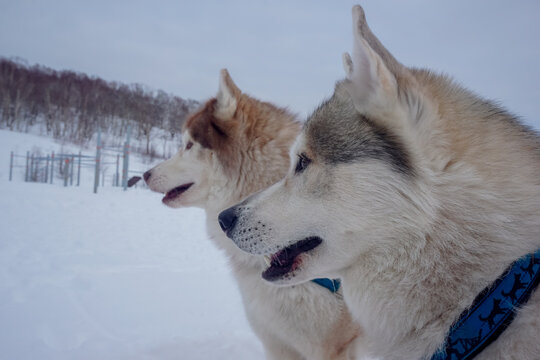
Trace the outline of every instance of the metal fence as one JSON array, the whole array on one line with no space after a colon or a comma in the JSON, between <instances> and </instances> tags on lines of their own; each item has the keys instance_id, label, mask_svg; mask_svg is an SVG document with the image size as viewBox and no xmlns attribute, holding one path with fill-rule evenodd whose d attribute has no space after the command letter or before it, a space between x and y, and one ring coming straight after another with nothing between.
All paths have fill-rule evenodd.
<instances>
[{"instance_id":1,"label":"metal fence","mask_svg":"<svg viewBox=\"0 0 540 360\"><path fill-rule=\"evenodd\" d=\"M84 155L79 150L78 154L72 153L64 153L56 154L53 152L44 156L27 151L26 155L17 155L12 150L10 154L9 181L13 180L13 170L19 168L24 168L24 182L40 182L53 184L55 180L55 174L58 173L58 180L63 181L64 186L73 186L75 181L75 186L80 186L81 180L81 168L94 168L94 185L93 192L97 193L101 181L101 186L105 186L105 177L106 167L110 165L115 166L115 172L112 178L112 186L121 187L126 190L128 186L128 178L130 173L141 173L138 171L129 171L130 144L130 128L128 128L126 139L122 147L103 147L101 140L101 131L97 135L96 155ZM25 159L22 165L18 159Z\"/></svg>"}]
</instances>

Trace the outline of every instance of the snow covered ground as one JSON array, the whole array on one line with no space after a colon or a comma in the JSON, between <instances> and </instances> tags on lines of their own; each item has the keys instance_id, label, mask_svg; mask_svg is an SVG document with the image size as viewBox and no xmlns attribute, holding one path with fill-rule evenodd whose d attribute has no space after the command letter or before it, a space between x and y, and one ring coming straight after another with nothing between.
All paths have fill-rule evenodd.
<instances>
[{"instance_id":1,"label":"snow covered ground","mask_svg":"<svg viewBox=\"0 0 540 360\"><path fill-rule=\"evenodd\" d=\"M169 209L161 204L159 195L142 188L123 191L119 188L105 187L93 195L91 181L82 182L81 187L62 187L59 181L54 185L23 182L23 169L17 168L12 182L8 181L9 153L12 149L21 154L37 146L44 152L54 150L59 153L61 146L46 138L1 130L0 135L0 359L254 359L263 358L262 347L251 331L244 315L240 297L223 255L208 241L204 228L205 214L199 209ZM134 160L135 166L146 167Z\"/></svg>"}]
</instances>

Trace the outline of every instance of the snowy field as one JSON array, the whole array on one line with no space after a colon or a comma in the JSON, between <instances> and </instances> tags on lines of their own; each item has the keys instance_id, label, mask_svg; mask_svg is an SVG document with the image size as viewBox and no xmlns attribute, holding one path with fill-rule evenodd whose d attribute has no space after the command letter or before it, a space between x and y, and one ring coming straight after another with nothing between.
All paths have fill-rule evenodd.
<instances>
[{"instance_id":1,"label":"snowy field","mask_svg":"<svg viewBox=\"0 0 540 360\"><path fill-rule=\"evenodd\" d=\"M0 360L37 359L256 359L263 358L262 347L251 331L244 315L240 297L223 255L206 239L204 211L197 209L170 209L161 204L159 195L142 188L125 191L108 186L93 195L89 169L80 187L62 187L59 180L54 185L23 182L23 169L17 169L12 182L8 181L9 153L12 149L21 154L37 146L43 150L59 152L61 146L49 139L32 135L0 131ZM135 166L146 167L134 160Z\"/></svg>"}]
</instances>

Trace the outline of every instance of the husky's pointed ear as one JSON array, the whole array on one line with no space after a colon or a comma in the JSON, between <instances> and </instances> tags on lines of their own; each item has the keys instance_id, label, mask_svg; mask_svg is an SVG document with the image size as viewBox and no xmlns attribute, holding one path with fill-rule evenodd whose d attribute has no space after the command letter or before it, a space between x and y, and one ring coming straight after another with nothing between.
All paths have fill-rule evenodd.
<instances>
[{"instance_id":1,"label":"husky's pointed ear","mask_svg":"<svg viewBox=\"0 0 540 360\"><path fill-rule=\"evenodd\" d=\"M221 119L230 119L234 114L236 112L238 100L241 94L240 89L236 85L228 73L227 69L221 69L220 76L218 93L216 97L217 100L215 112L215 116Z\"/></svg>"},{"instance_id":2,"label":"husky's pointed ear","mask_svg":"<svg viewBox=\"0 0 540 360\"><path fill-rule=\"evenodd\" d=\"M372 32L367 23L364 11L360 5L355 5L352 10L353 22L353 28L355 40L359 37L363 38L366 41L373 51L379 55L388 69L398 78L403 74L406 70L382 44L376 36Z\"/></svg>"},{"instance_id":3,"label":"husky's pointed ear","mask_svg":"<svg viewBox=\"0 0 540 360\"><path fill-rule=\"evenodd\" d=\"M388 109L391 104L397 100L398 81L405 70L385 48L373 34L367 24L363 9L357 5L352 8L354 44L352 56L347 53L343 54L343 64L348 80L345 84L346 89L352 98L356 108L362 112L369 112L384 109Z\"/></svg>"}]
</instances>

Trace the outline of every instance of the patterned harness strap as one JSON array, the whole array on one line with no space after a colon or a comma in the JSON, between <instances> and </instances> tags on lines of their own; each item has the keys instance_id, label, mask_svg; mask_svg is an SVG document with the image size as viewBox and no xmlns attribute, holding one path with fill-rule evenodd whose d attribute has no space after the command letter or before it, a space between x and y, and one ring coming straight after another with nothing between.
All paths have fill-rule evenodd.
<instances>
[{"instance_id":1,"label":"patterned harness strap","mask_svg":"<svg viewBox=\"0 0 540 360\"><path fill-rule=\"evenodd\" d=\"M476 298L471 307L461 314L457 322L452 326L446 340L444 347L432 356L431 360L468 360L473 358L496 339L511 323L515 316L517 308L526 303L540 281L540 249L536 253L530 254L516 261L506 270L504 274L491 285L484 289Z\"/></svg>"}]
</instances>

